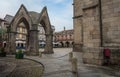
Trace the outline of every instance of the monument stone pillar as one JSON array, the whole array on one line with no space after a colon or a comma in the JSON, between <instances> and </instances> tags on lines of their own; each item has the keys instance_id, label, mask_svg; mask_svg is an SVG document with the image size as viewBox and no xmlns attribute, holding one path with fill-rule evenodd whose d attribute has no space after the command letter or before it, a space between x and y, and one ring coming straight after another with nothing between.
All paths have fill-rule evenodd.
<instances>
[{"instance_id":1,"label":"monument stone pillar","mask_svg":"<svg viewBox=\"0 0 120 77\"><path fill-rule=\"evenodd\" d=\"M38 35L37 24L34 24L32 30L30 30L29 43L29 48L28 48L30 55L39 55L39 49L38 44L39 46Z\"/></svg>"},{"instance_id":2,"label":"monument stone pillar","mask_svg":"<svg viewBox=\"0 0 120 77\"><path fill-rule=\"evenodd\" d=\"M51 33L46 33L46 44L44 52L45 54L49 54L54 53L53 50L53 46L52 41L53 43L52 39L53 41L53 34Z\"/></svg>"}]
</instances>

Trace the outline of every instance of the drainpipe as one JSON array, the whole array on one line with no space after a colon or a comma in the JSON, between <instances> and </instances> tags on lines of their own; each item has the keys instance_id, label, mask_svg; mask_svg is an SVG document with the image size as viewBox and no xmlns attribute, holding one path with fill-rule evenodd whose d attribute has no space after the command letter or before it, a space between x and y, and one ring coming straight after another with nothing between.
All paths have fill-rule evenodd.
<instances>
[{"instance_id":1,"label":"drainpipe","mask_svg":"<svg viewBox=\"0 0 120 77\"><path fill-rule=\"evenodd\" d=\"M101 0L99 0L99 20L100 32L100 37L101 41L100 45L102 48L103 44L103 30L102 32L103 26L102 15L102 11Z\"/></svg>"}]
</instances>

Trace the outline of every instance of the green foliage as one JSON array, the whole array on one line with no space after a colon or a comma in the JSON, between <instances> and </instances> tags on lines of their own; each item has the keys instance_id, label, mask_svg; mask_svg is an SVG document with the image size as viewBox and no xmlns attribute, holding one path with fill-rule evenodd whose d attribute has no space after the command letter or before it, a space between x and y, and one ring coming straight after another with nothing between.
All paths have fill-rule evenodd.
<instances>
[{"instance_id":1,"label":"green foliage","mask_svg":"<svg viewBox=\"0 0 120 77\"><path fill-rule=\"evenodd\" d=\"M16 52L19 53L23 53L22 49L20 49Z\"/></svg>"},{"instance_id":2,"label":"green foliage","mask_svg":"<svg viewBox=\"0 0 120 77\"><path fill-rule=\"evenodd\" d=\"M3 29L0 29L0 34L3 34L7 32Z\"/></svg>"},{"instance_id":3,"label":"green foliage","mask_svg":"<svg viewBox=\"0 0 120 77\"><path fill-rule=\"evenodd\" d=\"M0 49L0 53L4 52L4 48L2 46Z\"/></svg>"},{"instance_id":4,"label":"green foliage","mask_svg":"<svg viewBox=\"0 0 120 77\"><path fill-rule=\"evenodd\" d=\"M3 36L6 32L6 30L1 28L0 29L0 41L4 40L3 39Z\"/></svg>"},{"instance_id":5,"label":"green foliage","mask_svg":"<svg viewBox=\"0 0 120 77\"><path fill-rule=\"evenodd\" d=\"M16 52L15 57L17 59L23 59L24 55L22 50L20 49Z\"/></svg>"}]
</instances>

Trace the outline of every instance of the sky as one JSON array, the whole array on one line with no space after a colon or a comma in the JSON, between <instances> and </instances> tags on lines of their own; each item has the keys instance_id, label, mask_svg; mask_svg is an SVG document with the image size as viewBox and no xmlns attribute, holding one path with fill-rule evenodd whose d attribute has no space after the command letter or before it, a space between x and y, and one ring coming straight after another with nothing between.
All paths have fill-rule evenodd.
<instances>
[{"instance_id":1,"label":"sky","mask_svg":"<svg viewBox=\"0 0 120 77\"><path fill-rule=\"evenodd\" d=\"M72 1L74 0L0 0L0 18L4 18L6 14L8 14L14 16L18 10L21 4L25 4L24 5L27 9L29 11L35 11L39 13L40 13L43 7L46 6L47 6L48 12L50 19L51 24L55 26L55 30L56 32L58 31L62 31L64 28L64 26L66 30L71 29L73 29L73 19L72 21L73 14L73 10Z\"/></svg>"}]
</instances>

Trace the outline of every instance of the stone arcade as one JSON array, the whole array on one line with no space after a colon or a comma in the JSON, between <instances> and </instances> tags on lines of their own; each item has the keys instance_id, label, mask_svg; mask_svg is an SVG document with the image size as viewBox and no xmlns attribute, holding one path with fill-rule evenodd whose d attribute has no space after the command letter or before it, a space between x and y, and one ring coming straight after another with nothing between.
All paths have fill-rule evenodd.
<instances>
[{"instance_id":1,"label":"stone arcade","mask_svg":"<svg viewBox=\"0 0 120 77\"><path fill-rule=\"evenodd\" d=\"M8 28L8 38L7 42L6 51L9 53L15 53L16 51L16 43L15 45L16 38L17 28L20 23L24 23L27 31L26 42L26 51L30 53L30 55L38 55L39 51L38 42L39 44L38 39L38 26L41 25L44 27L46 38L46 44L45 48L44 53L48 54L53 53L53 46L52 48L53 44L52 46L53 32L51 26L51 25L47 11L47 9L45 6L42 10L41 13L37 13L32 11L32 13L27 10L24 5L21 5L21 6L14 17L10 24Z\"/></svg>"}]
</instances>

